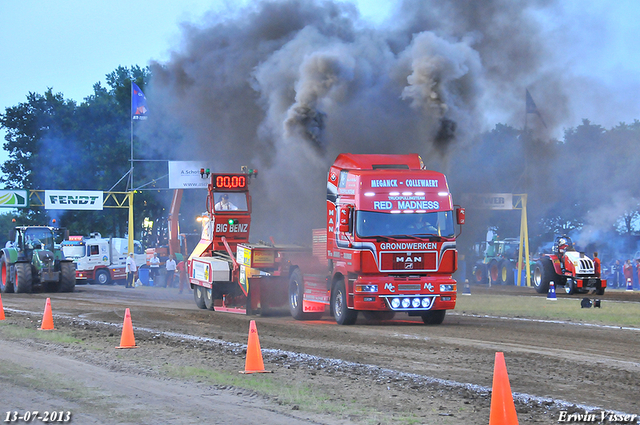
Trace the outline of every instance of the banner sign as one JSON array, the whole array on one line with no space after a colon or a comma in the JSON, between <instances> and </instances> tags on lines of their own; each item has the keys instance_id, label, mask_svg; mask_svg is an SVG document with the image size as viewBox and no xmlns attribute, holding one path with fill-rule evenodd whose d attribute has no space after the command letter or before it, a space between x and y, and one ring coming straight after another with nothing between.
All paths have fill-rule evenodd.
<instances>
[{"instance_id":1,"label":"banner sign","mask_svg":"<svg viewBox=\"0 0 640 425\"><path fill-rule=\"evenodd\" d=\"M513 210L513 194L509 193L487 193L483 194L462 194L461 204L470 209L474 208L479 209L504 210Z\"/></svg>"},{"instance_id":2,"label":"banner sign","mask_svg":"<svg viewBox=\"0 0 640 425\"><path fill-rule=\"evenodd\" d=\"M25 208L29 206L29 195L27 190L21 190L18 189L14 190L0 190L0 208Z\"/></svg>"},{"instance_id":3,"label":"banner sign","mask_svg":"<svg viewBox=\"0 0 640 425\"><path fill-rule=\"evenodd\" d=\"M169 189L207 189L210 178L201 176L201 169L210 169L210 166L203 162L191 161L168 161Z\"/></svg>"},{"instance_id":4,"label":"banner sign","mask_svg":"<svg viewBox=\"0 0 640 425\"><path fill-rule=\"evenodd\" d=\"M88 191L66 190L45 190L45 209L72 210L103 210L103 191Z\"/></svg>"}]
</instances>

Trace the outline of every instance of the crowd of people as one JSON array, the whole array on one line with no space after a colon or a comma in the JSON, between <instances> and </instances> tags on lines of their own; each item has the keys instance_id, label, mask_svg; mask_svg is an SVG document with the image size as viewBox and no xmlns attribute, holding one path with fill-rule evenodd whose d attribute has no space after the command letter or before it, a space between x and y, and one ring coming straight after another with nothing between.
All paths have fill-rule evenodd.
<instances>
[{"instance_id":1,"label":"crowd of people","mask_svg":"<svg viewBox=\"0 0 640 425\"><path fill-rule=\"evenodd\" d=\"M603 271L603 278L607 279L607 287L614 289L624 289L628 287L629 281L634 290L640 290L640 259L630 260L632 259L622 260L618 259L611 262L607 270Z\"/></svg>"},{"instance_id":2,"label":"crowd of people","mask_svg":"<svg viewBox=\"0 0 640 425\"><path fill-rule=\"evenodd\" d=\"M186 266L184 260L177 262L176 254L171 254L169 258L165 261L164 285L161 284L160 260L156 252L149 261L149 285L158 286L162 286L166 288L178 287L180 295L182 294L187 284ZM139 280L139 268L136 264L133 253L130 253L125 264L125 269L127 276L125 288L134 288ZM178 272L178 283L173 282L176 272Z\"/></svg>"}]
</instances>

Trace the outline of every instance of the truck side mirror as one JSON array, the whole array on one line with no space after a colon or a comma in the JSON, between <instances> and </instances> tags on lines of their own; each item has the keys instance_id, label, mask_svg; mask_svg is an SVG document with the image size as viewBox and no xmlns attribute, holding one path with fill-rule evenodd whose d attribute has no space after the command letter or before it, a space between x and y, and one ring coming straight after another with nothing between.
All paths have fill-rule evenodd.
<instances>
[{"instance_id":1,"label":"truck side mirror","mask_svg":"<svg viewBox=\"0 0 640 425\"><path fill-rule=\"evenodd\" d=\"M457 224L461 225L465 224L465 208L458 207L457 209L456 207L456 216Z\"/></svg>"},{"instance_id":2,"label":"truck side mirror","mask_svg":"<svg viewBox=\"0 0 640 425\"><path fill-rule=\"evenodd\" d=\"M352 214L352 210L350 206L342 206L340 209L339 227L339 231L342 233L350 231L350 227Z\"/></svg>"}]
</instances>

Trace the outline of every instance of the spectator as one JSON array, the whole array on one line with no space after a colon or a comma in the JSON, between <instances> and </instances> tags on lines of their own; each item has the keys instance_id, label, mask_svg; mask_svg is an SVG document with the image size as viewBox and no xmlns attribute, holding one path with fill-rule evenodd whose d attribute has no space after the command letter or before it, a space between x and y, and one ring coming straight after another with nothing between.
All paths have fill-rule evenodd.
<instances>
[{"instance_id":1,"label":"spectator","mask_svg":"<svg viewBox=\"0 0 640 425\"><path fill-rule=\"evenodd\" d=\"M620 288L621 282L620 283L621 277L621 267L620 260L616 260L612 267L613 279L613 288Z\"/></svg>"},{"instance_id":2,"label":"spectator","mask_svg":"<svg viewBox=\"0 0 640 425\"><path fill-rule=\"evenodd\" d=\"M169 258L167 259L166 264L166 279L165 288L169 288L173 286L173 279L176 268L175 254L171 254Z\"/></svg>"},{"instance_id":3,"label":"spectator","mask_svg":"<svg viewBox=\"0 0 640 425\"><path fill-rule=\"evenodd\" d=\"M627 288L626 287L628 284L632 279L633 271L631 263L631 260L626 260L624 265L623 268L624 280L623 287Z\"/></svg>"},{"instance_id":4,"label":"spectator","mask_svg":"<svg viewBox=\"0 0 640 425\"><path fill-rule=\"evenodd\" d=\"M184 260L178 263L176 267L177 267L178 272L179 276L179 293L181 294L183 293L183 289L187 281L186 265L184 261Z\"/></svg>"},{"instance_id":5,"label":"spectator","mask_svg":"<svg viewBox=\"0 0 640 425\"><path fill-rule=\"evenodd\" d=\"M134 254L130 253L126 261L126 269L127 277L126 288L134 288L134 284L137 271L137 267L134 258Z\"/></svg>"},{"instance_id":6,"label":"spectator","mask_svg":"<svg viewBox=\"0 0 640 425\"><path fill-rule=\"evenodd\" d=\"M598 257L598 252L594 252L593 256L594 258L594 271L596 276L600 278L601 276L601 262L599 258Z\"/></svg>"},{"instance_id":7,"label":"spectator","mask_svg":"<svg viewBox=\"0 0 640 425\"><path fill-rule=\"evenodd\" d=\"M150 261L150 278L154 283L155 284L155 279L159 274L160 260L157 253L154 253L154 254Z\"/></svg>"}]
</instances>

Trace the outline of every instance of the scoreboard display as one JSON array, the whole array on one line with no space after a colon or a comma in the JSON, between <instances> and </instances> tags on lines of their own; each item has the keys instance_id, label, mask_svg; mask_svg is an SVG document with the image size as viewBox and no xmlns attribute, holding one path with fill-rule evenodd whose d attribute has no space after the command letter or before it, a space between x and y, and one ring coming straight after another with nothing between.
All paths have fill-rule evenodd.
<instances>
[{"instance_id":1,"label":"scoreboard display","mask_svg":"<svg viewBox=\"0 0 640 425\"><path fill-rule=\"evenodd\" d=\"M243 174L212 174L212 184L214 189L223 190L243 190L247 188L248 181L247 180L247 175Z\"/></svg>"}]
</instances>

